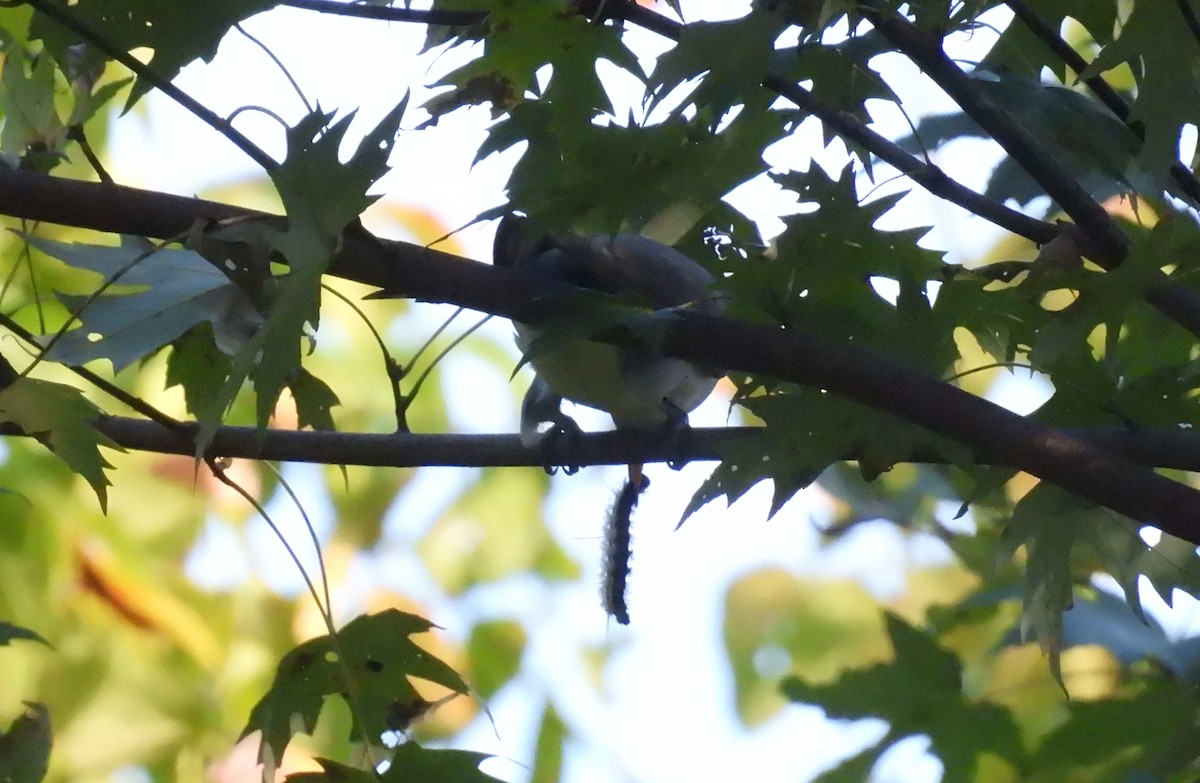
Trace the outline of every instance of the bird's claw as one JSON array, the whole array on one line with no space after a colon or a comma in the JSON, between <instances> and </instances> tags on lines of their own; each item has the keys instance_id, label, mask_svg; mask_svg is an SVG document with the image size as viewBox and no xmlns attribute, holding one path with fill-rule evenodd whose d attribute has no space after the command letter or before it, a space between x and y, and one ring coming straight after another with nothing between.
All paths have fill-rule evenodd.
<instances>
[{"instance_id":1,"label":"bird's claw","mask_svg":"<svg viewBox=\"0 0 1200 783\"><path fill-rule=\"evenodd\" d=\"M542 460L542 467L548 475L554 475L560 468L568 477L580 471L581 465L568 461L568 457L576 452L582 431L576 422L568 416L562 415L550 422L552 426L543 433L538 445Z\"/></svg>"},{"instance_id":2,"label":"bird's claw","mask_svg":"<svg viewBox=\"0 0 1200 783\"><path fill-rule=\"evenodd\" d=\"M667 420L664 426L664 434L669 447L668 451L671 455L666 461L667 466L673 470L680 471L690 460L690 445L691 431L686 412L668 400L664 399L663 406L667 413Z\"/></svg>"}]
</instances>

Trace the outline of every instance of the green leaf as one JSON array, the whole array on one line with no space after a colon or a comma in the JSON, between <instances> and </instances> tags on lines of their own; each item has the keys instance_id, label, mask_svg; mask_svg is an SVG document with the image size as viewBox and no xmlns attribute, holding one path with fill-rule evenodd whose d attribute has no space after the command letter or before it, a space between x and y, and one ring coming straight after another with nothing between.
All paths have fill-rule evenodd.
<instances>
[{"instance_id":1,"label":"green leaf","mask_svg":"<svg viewBox=\"0 0 1200 783\"><path fill-rule=\"evenodd\" d=\"M270 173L284 206L289 222L289 231L284 235L314 233L332 245L343 229L377 199L366 192L389 169L387 164L407 102L407 96L367 132L349 159L343 163L339 159L339 151L355 113L351 112L331 125L333 114L318 109L307 115L287 131L287 154L283 163Z\"/></svg>"},{"instance_id":2,"label":"green leaf","mask_svg":"<svg viewBox=\"0 0 1200 783\"><path fill-rule=\"evenodd\" d=\"M145 47L154 52L147 66L162 80L172 81L184 65L198 58L211 62L224 35L238 22L274 6L275 0L206 0L202 3L180 2L161 2L157 0L48 0L109 40L123 51ZM86 51L89 65L103 62L106 58L97 50L52 20L38 13L30 30L30 37L43 39L57 61L66 65L71 59L70 48L75 46L75 59L80 51ZM146 78L138 78L126 106L126 110L154 86Z\"/></svg>"},{"instance_id":3,"label":"green leaf","mask_svg":"<svg viewBox=\"0 0 1200 783\"><path fill-rule=\"evenodd\" d=\"M15 625L6 621L0 621L0 646L8 645L13 639L22 639L36 641L48 647L53 647L46 640L34 631L24 627Z\"/></svg>"},{"instance_id":4,"label":"green leaf","mask_svg":"<svg viewBox=\"0 0 1200 783\"><path fill-rule=\"evenodd\" d=\"M442 661L429 655L409 639L411 635L428 631L434 626L420 617L393 609L376 614L361 616L350 622L333 637L323 636L302 643L282 658L270 689L254 707L241 736L262 731L260 758L270 771L277 766L294 734L312 732L326 698L333 695L346 700L352 714L350 740L378 743L384 734L405 730L411 721L433 706L419 696L408 678L414 677L438 684L457 694L467 694L469 690L462 677Z\"/></svg>"},{"instance_id":5,"label":"green leaf","mask_svg":"<svg viewBox=\"0 0 1200 783\"><path fill-rule=\"evenodd\" d=\"M997 72L1007 72L1035 79L1041 78L1043 68L1049 68L1063 83L1069 83L1074 75L1057 55L1019 19L1013 18L982 62L985 66ZM1089 0L1035 0L1028 5L1046 22L1050 29L1057 31L1064 29L1064 20L1069 18L1081 24L1094 41L1103 45L1111 41L1116 27L1119 6L1116 2ZM1076 48L1083 49L1083 43L1092 43L1086 40L1076 43Z\"/></svg>"},{"instance_id":6,"label":"green leaf","mask_svg":"<svg viewBox=\"0 0 1200 783\"><path fill-rule=\"evenodd\" d=\"M476 159L524 142L529 142L508 183L511 204L550 228L600 233L637 232L672 205L689 204L699 226L729 224L723 217L731 211L720 200L733 189L766 169L761 150L790 131L794 118L787 112L768 110L769 98L764 95L715 134L703 116L688 120L675 116L660 124L623 126L606 122L581 124L548 101L528 101L514 108L509 117L495 125Z\"/></svg>"},{"instance_id":7,"label":"green leaf","mask_svg":"<svg viewBox=\"0 0 1200 783\"><path fill-rule=\"evenodd\" d=\"M317 759L324 772L307 772L289 775L286 779L291 783L494 783L498 780L478 770L480 763L492 757L488 754L452 749L427 749L409 740L398 747L384 772L377 774L370 771L351 767L326 759Z\"/></svg>"},{"instance_id":8,"label":"green leaf","mask_svg":"<svg viewBox=\"0 0 1200 783\"><path fill-rule=\"evenodd\" d=\"M412 780L432 783L495 783L496 779L477 769L481 763L492 756L488 754L454 749L429 749L410 742L400 746L391 760L391 765L382 777L385 783L407 783Z\"/></svg>"},{"instance_id":9,"label":"green leaf","mask_svg":"<svg viewBox=\"0 0 1200 783\"><path fill-rule=\"evenodd\" d=\"M541 724L538 731L535 755L535 765L530 777L530 783L558 783L562 780L564 748L568 735L567 727L558 713L551 704L547 704L543 712Z\"/></svg>"},{"instance_id":10,"label":"green leaf","mask_svg":"<svg viewBox=\"0 0 1200 783\"><path fill-rule=\"evenodd\" d=\"M234 357L229 378L202 416L197 442L198 454L206 447L247 377L254 383L257 420L260 426L267 424L284 386L297 381L306 329L318 325L321 281L345 228L376 199L365 192L387 171L387 161L407 98L367 133L346 163L339 160L339 151L353 113L328 126L331 115L317 109L287 131L288 153L285 161L270 174L287 212L288 226L284 231L263 227L268 243L286 259L289 269L274 291L266 321Z\"/></svg>"},{"instance_id":11,"label":"green leaf","mask_svg":"<svg viewBox=\"0 0 1200 783\"><path fill-rule=\"evenodd\" d=\"M793 701L820 705L832 719L850 719L877 716L891 724L888 738L894 740L910 734L928 735L934 751L944 763L946 780L971 780L981 754L992 753L1015 763L1022 759L1024 752L1018 728L1008 710L995 704L969 701L963 694L961 664L955 655L939 646L931 635L911 627L895 615L887 615L887 625L895 656L893 662L846 672L834 683L814 686L795 678L787 678L781 686L785 695Z\"/></svg>"},{"instance_id":12,"label":"green leaf","mask_svg":"<svg viewBox=\"0 0 1200 783\"><path fill-rule=\"evenodd\" d=\"M975 90L1001 108L1054 153L1055 157L1094 194L1106 194L1114 191L1114 185L1125 192L1137 189L1152 193L1169 187L1166 169L1143 169L1134 163L1143 143L1137 134L1097 99L1080 91L1013 76L977 70L971 77ZM986 192L994 197L1005 196L995 186L995 177Z\"/></svg>"},{"instance_id":13,"label":"green leaf","mask_svg":"<svg viewBox=\"0 0 1200 783\"><path fill-rule=\"evenodd\" d=\"M1072 556L1077 544L1089 544L1122 585L1130 606L1140 613L1137 585L1138 571L1131 566L1147 548L1137 535L1137 527L1125 517L1089 503L1046 482L1041 482L1016 504L1003 538L1011 549L1024 545L1026 552L1026 571L1023 595L1022 637L1034 636L1049 655L1052 672L1061 680L1059 658L1063 644L1063 615L1073 604L1074 585L1077 579L1072 569Z\"/></svg>"},{"instance_id":14,"label":"green leaf","mask_svg":"<svg viewBox=\"0 0 1200 783\"><path fill-rule=\"evenodd\" d=\"M63 150L66 143L66 127L58 115L55 105L55 67L50 57L32 57L22 48L14 46L7 49L0 77L0 108L3 112L4 122L0 137L0 151L24 159L27 166L44 173L64 158Z\"/></svg>"},{"instance_id":15,"label":"green leaf","mask_svg":"<svg viewBox=\"0 0 1200 783\"><path fill-rule=\"evenodd\" d=\"M852 36L837 44L823 44L815 41L803 42L795 48L778 52L775 59L779 65L778 72L792 81L801 82L811 81L811 91L816 99L825 105L840 111L849 113L866 123L873 121L865 105L869 99L882 99L900 103L899 98L878 73L869 66L871 58L891 50L891 44L877 32L873 32ZM823 124L826 145L836 135Z\"/></svg>"},{"instance_id":16,"label":"green leaf","mask_svg":"<svg viewBox=\"0 0 1200 783\"><path fill-rule=\"evenodd\" d=\"M338 397L326 383L302 368L293 377L287 384L295 402L299 428L309 427L315 430L332 431L336 429L331 412L332 408L340 404Z\"/></svg>"},{"instance_id":17,"label":"green leaf","mask_svg":"<svg viewBox=\"0 0 1200 783\"><path fill-rule=\"evenodd\" d=\"M1144 775L1152 774L1154 757L1166 749L1172 739L1182 731L1194 732L1195 702L1193 697L1168 678L1150 680L1142 692L1094 702L1078 701L1067 705L1068 719L1047 735L1031 760L1035 768L1042 770L1046 780L1070 777L1072 769L1087 768L1108 775L1091 778L1099 780L1135 780L1129 773L1140 770ZM1189 761L1196 759L1193 744Z\"/></svg>"},{"instance_id":18,"label":"green leaf","mask_svg":"<svg viewBox=\"0 0 1200 783\"><path fill-rule=\"evenodd\" d=\"M501 579L531 570L550 580L577 579L580 568L563 550L547 529L542 514L546 478L534 472L486 469L468 490L438 518L419 543L418 548L433 579L450 595L458 595L476 585Z\"/></svg>"},{"instance_id":19,"label":"green leaf","mask_svg":"<svg viewBox=\"0 0 1200 783\"><path fill-rule=\"evenodd\" d=\"M248 297L220 270L193 250L165 248L153 252L120 275L115 284L120 287L137 286L142 290L115 293L111 291L89 303L88 297L58 294L65 307L78 314L79 327L65 334L46 354L46 358L69 365L81 365L100 358L110 359L116 373L173 341L198 324L210 323L216 345L229 355L237 352L262 324L262 318ZM119 247L59 242L27 235L24 240L41 251L73 267L97 272L109 281L148 249L142 242L128 239Z\"/></svg>"},{"instance_id":20,"label":"green leaf","mask_svg":"<svg viewBox=\"0 0 1200 783\"><path fill-rule=\"evenodd\" d=\"M812 783L860 783L871 779L870 772L887 748L880 745L874 745L863 751L852 756L814 778Z\"/></svg>"},{"instance_id":21,"label":"green leaf","mask_svg":"<svg viewBox=\"0 0 1200 783\"><path fill-rule=\"evenodd\" d=\"M714 126L734 104L742 103L758 89L767 75L774 51L774 43L787 25L781 15L755 9L739 19L715 22L693 22L683 27L677 45L657 60L650 82L655 102L661 101L684 82L703 77L700 85L683 105L692 104L704 110Z\"/></svg>"},{"instance_id":22,"label":"green leaf","mask_svg":"<svg viewBox=\"0 0 1200 783\"><path fill-rule=\"evenodd\" d=\"M1101 74L1123 63L1128 63L1137 81L1137 91L1129 117L1130 125L1144 128L1144 142L1138 158L1146 171L1161 174L1178 158L1178 142L1184 125L1195 122L1200 113L1200 75L1194 67L1180 67L1185 60L1180 52L1194 52L1197 44L1177 5L1138 1L1120 28L1120 36L1101 50L1100 54L1082 74L1080 78Z\"/></svg>"},{"instance_id":23,"label":"green leaf","mask_svg":"<svg viewBox=\"0 0 1200 783\"><path fill-rule=\"evenodd\" d=\"M230 357L218 348L210 326L203 324L188 331L173 342L167 360L165 384L167 388L178 386L182 387L186 408L191 415L198 416L211 409L229 374L232 365Z\"/></svg>"},{"instance_id":24,"label":"green leaf","mask_svg":"<svg viewBox=\"0 0 1200 783\"><path fill-rule=\"evenodd\" d=\"M107 506L106 488L111 483L103 472L111 466L98 450L100 445L123 451L94 428L91 422L102 414L101 410L85 398L79 390L65 385L27 378L19 378L0 391L0 421L14 423L45 446L91 485L98 497L102 510Z\"/></svg>"},{"instance_id":25,"label":"green leaf","mask_svg":"<svg viewBox=\"0 0 1200 783\"><path fill-rule=\"evenodd\" d=\"M41 783L48 769L52 742L50 716L47 707L42 703L24 702L26 711L14 720L8 731L0 734L0 781L7 783Z\"/></svg>"},{"instance_id":26,"label":"green leaf","mask_svg":"<svg viewBox=\"0 0 1200 783\"><path fill-rule=\"evenodd\" d=\"M593 24L581 14L565 12L560 4L554 2L528 0L520 3L490 4L482 56L447 74L436 86L452 86L453 90L436 96L422 106L432 114L431 122L462 106L491 103L493 116L498 116L525 101L530 93L541 92L541 99L553 104L556 111L569 114L578 126L588 122L595 112L612 113L612 106L596 71L597 61L604 60L639 78L642 70L635 56L626 48L618 30L613 27ZM548 64L554 66L544 91L539 90L537 72Z\"/></svg>"},{"instance_id":27,"label":"green leaf","mask_svg":"<svg viewBox=\"0 0 1200 783\"><path fill-rule=\"evenodd\" d=\"M467 646L467 651L471 664L471 678L476 691L482 699L490 698L514 677L520 669L522 654L527 643L526 633L520 624L509 620L499 620L476 624L473 628Z\"/></svg>"}]
</instances>

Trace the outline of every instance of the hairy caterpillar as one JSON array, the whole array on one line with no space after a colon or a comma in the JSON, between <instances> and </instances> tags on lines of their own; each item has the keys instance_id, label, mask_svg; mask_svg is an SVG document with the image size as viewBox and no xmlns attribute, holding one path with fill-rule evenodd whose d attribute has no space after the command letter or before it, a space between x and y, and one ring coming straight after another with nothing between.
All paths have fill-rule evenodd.
<instances>
[{"instance_id":1,"label":"hairy caterpillar","mask_svg":"<svg viewBox=\"0 0 1200 783\"><path fill-rule=\"evenodd\" d=\"M605 528L601 583L602 602L606 613L620 624L628 625L630 621L625 597L627 578L630 571L631 543L630 525L632 512L642 491L650 484L644 476L627 479L618 493L611 508Z\"/></svg>"}]
</instances>

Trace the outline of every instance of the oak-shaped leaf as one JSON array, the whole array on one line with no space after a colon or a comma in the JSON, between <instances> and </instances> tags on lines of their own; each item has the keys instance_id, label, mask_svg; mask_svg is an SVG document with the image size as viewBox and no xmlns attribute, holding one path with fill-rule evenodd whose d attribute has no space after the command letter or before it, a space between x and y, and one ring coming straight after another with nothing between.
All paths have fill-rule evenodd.
<instances>
[{"instance_id":1,"label":"oak-shaped leaf","mask_svg":"<svg viewBox=\"0 0 1200 783\"><path fill-rule=\"evenodd\" d=\"M85 296L59 294L60 301L77 316L80 326L66 333L49 348L45 358L73 366L104 358L109 359L117 372L175 340L197 324L210 322L216 344L226 353L235 353L263 322L252 302L228 277L194 250L162 248L130 266L146 249L140 240L126 240L118 247L61 242L25 235L25 240L35 248L73 267L96 272L108 280L115 279L115 293L107 292L90 302Z\"/></svg>"},{"instance_id":2,"label":"oak-shaped leaf","mask_svg":"<svg viewBox=\"0 0 1200 783\"><path fill-rule=\"evenodd\" d=\"M106 41L124 51L142 48L152 53L148 66L159 79L171 81L184 65L196 59L212 60L223 37L237 23L276 4L270 0L208 0L202 3L165 3L158 0L82 0L70 2L54 0L53 4L93 30L102 30ZM38 13L30 29L31 37L41 38L59 63L69 68L72 64L72 52L77 60L82 40L62 25ZM153 81L140 75L126 104L126 110L153 87ZM88 66L101 64L108 59L96 46L86 48Z\"/></svg>"},{"instance_id":3,"label":"oak-shaped leaf","mask_svg":"<svg viewBox=\"0 0 1200 783\"><path fill-rule=\"evenodd\" d=\"M67 464L70 469L87 480L97 495L102 509L106 509L106 489L110 482L103 471L110 466L99 450L100 445L124 451L92 426L92 420L102 415L102 411L71 386L21 376L0 391L0 421L15 424L26 434L36 439Z\"/></svg>"},{"instance_id":4,"label":"oak-shaped leaf","mask_svg":"<svg viewBox=\"0 0 1200 783\"><path fill-rule=\"evenodd\" d=\"M1126 602L1135 614L1141 613L1138 585L1139 565L1154 562L1134 523L1121 515L1083 500L1043 481L1024 496L1015 506L1003 540L1012 550L1024 545L1026 554L1021 631L1023 641L1034 637L1048 654L1051 671L1061 684L1060 654L1064 646L1064 615L1074 604L1074 586L1085 574L1076 575L1072 567L1078 559L1077 544L1086 545L1098 558L1100 567L1112 574L1124 591Z\"/></svg>"},{"instance_id":5,"label":"oak-shaped leaf","mask_svg":"<svg viewBox=\"0 0 1200 783\"><path fill-rule=\"evenodd\" d=\"M346 701L352 714L350 740L377 744L385 734L403 731L432 705L417 693L409 678L417 678L443 686L455 694L467 694L470 688L456 671L412 642L409 636L432 629L432 623L415 615L392 609L354 619L332 637L325 635L300 644L282 658L270 689L254 707L241 737L261 730L260 760L265 764L264 776L268 781L294 734L312 732L327 696L338 696Z\"/></svg>"},{"instance_id":6,"label":"oak-shaped leaf","mask_svg":"<svg viewBox=\"0 0 1200 783\"><path fill-rule=\"evenodd\" d=\"M894 660L843 673L836 681L826 684L812 684L792 676L782 683L783 694L793 701L820 705L831 719L884 718L891 726L880 744L886 746L908 735L925 734L930 738L932 749L945 765L945 780L971 780L984 754L1002 757L1017 766L1025 753L1018 726L1006 707L972 699L964 694L962 664L955 654L940 646L932 635L909 625L893 614L887 615L887 627L894 651Z\"/></svg>"},{"instance_id":7,"label":"oak-shaped leaf","mask_svg":"<svg viewBox=\"0 0 1200 783\"><path fill-rule=\"evenodd\" d=\"M265 242L286 259L289 272L279 278L265 323L234 356L228 380L203 413L196 447L202 451L210 442L224 414L248 378L255 386L257 423L266 425L285 386L294 381L301 363L301 348L311 328L318 326L321 278L333 257L343 230L377 198L366 193L388 169L387 163L408 98L404 99L362 138L352 155L343 163L339 157L342 143L353 117L353 112L332 123L333 115L317 108L286 131L288 151L285 161L270 173L287 214L287 230L263 227Z\"/></svg>"},{"instance_id":8,"label":"oak-shaped leaf","mask_svg":"<svg viewBox=\"0 0 1200 783\"><path fill-rule=\"evenodd\" d=\"M403 744L397 748L385 772L377 774L370 771L352 768L327 759L316 759L323 768L323 772L306 772L288 776L287 783L408 783L418 781L422 783L496 783L496 779L479 770L480 763L488 758L488 754L456 749L431 749L422 747L411 741Z\"/></svg>"}]
</instances>

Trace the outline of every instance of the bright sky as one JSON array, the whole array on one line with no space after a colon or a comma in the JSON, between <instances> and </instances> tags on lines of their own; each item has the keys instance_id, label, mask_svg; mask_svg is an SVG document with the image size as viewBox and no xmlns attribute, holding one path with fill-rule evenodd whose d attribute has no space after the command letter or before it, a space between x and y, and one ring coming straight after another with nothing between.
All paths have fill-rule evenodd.
<instances>
[{"instance_id":1,"label":"bright sky","mask_svg":"<svg viewBox=\"0 0 1200 783\"><path fill-rule=\"evenodd\" d=\"M881 735L882 723L868 722L849 727L826 721L818 709L793 706L759 729L747 730L737 721L721 637L723 596L731 581L753 569L777 565L800 576L858 577L880 596L903 591L905 569L946 559L941 543L904 538L889 524L867 524L829 553L816 552L817 526L826 511L818 490L803 493L768 522L769 488L757 488L733 508L707 507L676 533L670 528L710 467L694 464L677 473L658 465L651 468L654 486L637 510L629 601L634 623L627 628L607 624L597 598L598 531L623 469L593 469L554 480L547 516L562 545L588 569L581 582L561 589L526 582L502 585L449 603L428 583L413 577L409 543L476 474L470 470L425 469L389 515L387 545L355 570L359 591L375 584L401 588L435 608L433 620L458 637L473 619L517 614L531 634L524 673L489 704L500 736L482 719L458 746L500 755L489 771L513 782L527 779L542 696L549 693L579 737L571 744L566 779L573 783L614 780L680 781L745 779L750 770L771 770L760 779L804 780ZM324 108L361 109L358 130L369 127L399 100L406 85L428 83L462 55L416 56L425 31L420 26L342 19L283 8L252 19L245 25L285 63L299 84ZM451 225L463 225L482 210L503 202L503 186L513 153L469 166L488 120L486 109L449 114L434 131L403 134L392 161L395 169L378 187L388 203L427 206ZM187 194L259 173L239 151L156 93L130 118L118 123L110 146L115 174L123 183ZM229 37L214 64L188 67L177 84L221 115L246 104L263 104L293 122L305 111L287 83L255 45L235 33ZM224 526L214 522L191 563L191 573L213 589L235 581L251 568L283 592L296 593L301 584L265 528L254 529L248 549ZM927 242L967 258L998 236L920 192L909 198L895 220L943 225ZM449 401L454 422L466 431L515 431L517 411L479 389L470 362L448 367L463 395ZM898 747L876 777L876 781L932 781L941 770L917 738ZM328 529L330 508L312 468L293 465L286 474L295 486L308 489L304 503L321 528ZM820 149L814 125L769 150L770 164L795 166ZM266 116L242 113L236 125L277 157L282 157L282 130ZM615 647L602 694L595 690L580 655L582 647L607 642ZM739 190L739 204L769 215L789 208L769 186L760 185ZM483 226L462 235L469 256L487 261L492 227ZM949 104L911 81L900 85L921 111L946 109ZM696 426L719 426L726 422L726 403L714 398L692 415ZM883 131L899 134L907 127L897 112L882 111ZM982 30L952 55L971 56L991 34ZM629 33L649 53L662 47L650 34ZM737 16L745 4L714 2L709 7ZM585 428L607 427L603 417L583 414ZM427 328L431 330L446 311L430 307ZM509 325L494 321L492 331L507 341ZM980 168L972 186L982 186L986 172Z\"/></svg>"}]
</instances>

